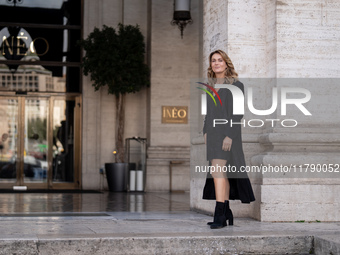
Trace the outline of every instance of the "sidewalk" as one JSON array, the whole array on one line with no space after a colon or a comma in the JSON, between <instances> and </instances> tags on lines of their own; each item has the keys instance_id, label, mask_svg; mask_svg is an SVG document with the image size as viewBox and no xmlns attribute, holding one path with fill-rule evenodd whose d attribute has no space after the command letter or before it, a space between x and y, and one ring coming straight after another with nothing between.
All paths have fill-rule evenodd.
<instances>
[{"instance_id":1,"label":"sidewalk","mask_svg":"<svg viewBox=\"0 0 340 255\"><path fill-rule=\"evenodd\" d=\"M154 193L138 194L116 193L104 193L102 194L0 194L1 203L0 210L0 254L175 254L335 254L340 254L340 223L322 223L317 222L309 223L273 223L259 222L251 219L235 218L234 226L230 226L217 230L212 230L205 224L213 217L189 211L189 194Z\"/></svg>"}]
</instances>

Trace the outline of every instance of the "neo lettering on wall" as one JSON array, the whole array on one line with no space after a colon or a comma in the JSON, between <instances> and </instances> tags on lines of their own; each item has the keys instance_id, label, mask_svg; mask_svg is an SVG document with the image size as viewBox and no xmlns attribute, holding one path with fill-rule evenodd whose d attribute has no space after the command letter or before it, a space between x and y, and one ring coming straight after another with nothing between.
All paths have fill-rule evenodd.
<instances>
[{"instance_id":1,"label":"neo lettering on wall","mask_svg":"<svg viewBox=\"0 0 340 255\"><path fill-rule=\"evenodd\" d=\"M162 123L175 124L187 124L188 122L188 106L162 106Z\"/></svg>"}]
</instances>

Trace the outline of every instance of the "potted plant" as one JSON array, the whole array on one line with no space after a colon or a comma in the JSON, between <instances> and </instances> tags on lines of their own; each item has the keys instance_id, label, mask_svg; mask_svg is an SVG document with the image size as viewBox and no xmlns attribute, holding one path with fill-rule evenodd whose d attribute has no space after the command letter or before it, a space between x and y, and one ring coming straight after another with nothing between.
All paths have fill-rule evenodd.
<instances>
[{"instance_id":1,"label":"potted plant","mask_svg":"<svg viewBox=\"0 0 340 255\"><path fill-rule=\"evenodd\" d=\"M84 75L90 75L95 91L99 90L102 87L107 87L109 94L114 94L116 101L116 120L115 135L116 139L115 144L116 151L114 167L125 168L123 164L125 159L124 146L125 99L126 93L135 93L145 86L149 86L149 68L145 62L145 47L144 38L138 25L134 26L130 25L124 25L120 23L117 30L113 28L104 25L102 30L96 28L84 39L79 42L85 52L82 63L82 66ZM106 174L109 179L111 170L108 171L109 166L106 163ZM120 190L115 190L109 185L111 191L122 191ZM120 181L120 185L123 185Z\"/></svg>"}]
</instances>

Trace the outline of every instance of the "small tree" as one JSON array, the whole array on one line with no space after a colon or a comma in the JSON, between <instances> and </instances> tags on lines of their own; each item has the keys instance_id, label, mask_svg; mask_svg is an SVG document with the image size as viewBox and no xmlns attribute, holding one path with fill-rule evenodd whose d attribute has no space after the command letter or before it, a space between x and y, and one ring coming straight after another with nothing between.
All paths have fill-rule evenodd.
<instances>
[{"instance_id":1,"label":"small tree","mask_svg":"<svg viewBox=\"0 0 340 255\"><path fill-rule=\"evenodd\" d=\"M145 52L145 47L144 38L138 26L127 25L119 24L117 33L114 28L103 25L102 31L97 28L89 34L87 38L80 41L80 44L86 52L82 64L84 76L89 74L96 92L101 87L108 86L108 94L114 94L116 98L116 147L117 151L116 162L124 162L124 133L125 111L125 93L134 93L138 91L144 86L149 86L149 69L145 62L144 56Z\"/></svg>"}]
</instances>

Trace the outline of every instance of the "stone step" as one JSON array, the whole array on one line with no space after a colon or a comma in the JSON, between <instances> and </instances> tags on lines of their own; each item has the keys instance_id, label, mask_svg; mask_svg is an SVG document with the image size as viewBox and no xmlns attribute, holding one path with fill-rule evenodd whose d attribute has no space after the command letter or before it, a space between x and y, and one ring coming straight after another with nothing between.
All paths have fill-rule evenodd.
<instances>
[{"instance_id":1,"label":"stone step","mask_svg":"<svg viewBox=\"0 0 340 255\"><path fill-rule=\"evenodd\" d=\"M327 254L331 255L331 254L335 255L336 254L340 254L340 236L338 235L322 235L320 236L316 236L314 239L314 248L315 254Z\"/></svg>"},{"instance_id":2,"label":"stone step","mask_svg":"<svg viewBox=\"0 0 340 255\"><path fill-rule=\"evenodd\" d=\"M155 193L155 195L150 194L143 200L135 199L137 204L150 204L146 208L142 206L135 212L122 211L99 213L82 213L76 212L71 217L69 212L52 217L49 213L30 213L25 215L12 213L0 218L0 254L49 255L55 254L70 255L125 254L129 255L136 254L200 254L223 254L234 255L238 254L249 255L260 254L264 255L301 254L333 255L340 254L340 234L339 223L307 222L261 222L247 218L235 218L233 226L212 230L206 223L212 220L212 217L187 210L187 196L176 194ZM117 203L117 196L111 197L112 203ZM165 200L171 196L171 202L169 205ZM156 203L163 206L155 207ZM154 211L158 207L158 212Z\"/></svg>"},{"instance_id":3,"label":"stone step","mask_svg":"<svg viewBox=\"0 0 340 255\"><path fill-rule=\"evenodd\" d=\"M124 254L128 255L137 254L141 255L160 254L226 254L230 255L241 254L245 255L250 254L260 254L264 255L283 254L313 254L313 236L211 236L194 236L192 232L182 236L168 236L166 237L150 235L122 237L114 237L88 238L85 236L67 238L67 237L55 239L51 238L11 240L0 240L1 254L24 254L28 255L39 254L49 255L64 254L62 255L81 254Z\"/></svg>"}]
</instances>

